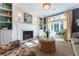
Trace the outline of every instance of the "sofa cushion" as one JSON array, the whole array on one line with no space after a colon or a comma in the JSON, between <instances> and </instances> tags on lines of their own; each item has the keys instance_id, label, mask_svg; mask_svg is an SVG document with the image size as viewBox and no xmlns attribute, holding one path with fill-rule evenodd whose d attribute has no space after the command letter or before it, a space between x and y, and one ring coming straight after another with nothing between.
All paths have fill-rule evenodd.
<instances>
[{"instance_id":1,"label":"sofa cushion","mask_svg":"<svg viewBox=\"0 0 79 59\"><path fill-rule=\"evenodd\" d=\"M79 44L79 39L74 39L74 44Z\"/></svg>"},{"instance_id":2,"label":"sofa cushion","mask_svg":"<svg viewBox=\"0 0 79 59\"><path fill-rule=\"evenodd\" d=\"M12 50L11 49L10 46L11 48L11 44L6 44L2 46L2 48L8 51Z\"/></svg>"},{"instance_id":3,"label":"sofa cushion","mask_svg":"<svg viewBox=\"0 0 79 59\"><path fill-rule=\"evenodd\" d=\"M9 45L3 45L1 46L0 47L0 54L6 53L8 50L7 46Z\"/></svg>"},{"instance_id":4,"label":"sofa cushion","mask_svg":"<svg viewBox=\"0 0 79 59\"><path fill-rule=\"evenodd\" d=\"M6 50L1 47L0 48L0 54L2 54L6 52Z\"/></svg>"},{"instance_id":5,"label":"sofa cushion","mask_svg":"<svg viewBox=\"0 0 79 59\"><path fill-rule=\"evenodd\" d=\"M12 49L16 48L20 46L20 41L18 40L11 42L8 44L12 46L9 47Z\"/></svg>"},{"instance_id":6,"label":"sofa cushion","mask_svg":"<svg viewBox=\"0 0 79 59\"><path fill-rule=\"evenodd\" d=\"M15 45L15 47L19 47L20 45L20 41L18 40L16 40L12 42L11 41L12 45Z\"/></svg>"},{"instance_id":7,"label":"sofa cushion","mask_svg":"<svg viewBox=\"0 0 79 59\"><path fill-rule=\"evenodd\" d=\"M72 38L79 38L79 32L74 32L76 33L72 33Z\"/></svg>"},{"instance_id":8,"label":"sofa cushion","mask_svg":"<svg viewBox=\"0 0 79 59\"><path fill-rule=\"evenodd\" d=\"M36 56L36 52L32 49L31 49L28 55L29 56Z\"/></svg>"}]
</instances>

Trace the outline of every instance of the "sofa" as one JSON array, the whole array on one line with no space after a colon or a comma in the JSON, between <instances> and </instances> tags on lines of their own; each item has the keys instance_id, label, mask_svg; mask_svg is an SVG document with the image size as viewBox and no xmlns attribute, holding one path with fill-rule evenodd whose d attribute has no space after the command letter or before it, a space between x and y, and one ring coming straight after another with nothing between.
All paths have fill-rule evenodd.
<instances>
[{"instance_id":1,"label":"sofa","mask_svg":"<svg viewBox=\"0 0 79 59\"><path fill-rule=\"evenodd\" d=\"M72 38L71 41L74 53L75 56L79 56L79 39L77 38Z\"/></svg>"},{"instance_id":2,"label":"sofa","mask_svg":"<svg viewBox=\"0 0 79 59\"><path fill-rule=\"evenodd\" d=\"M1 44L0 47L0 55L3 56L35 56L36 54L34 50L32 50L28 47L27 46L23 47L21 45L20 41L18 40L11 42L7 44Z\"/></svg>"},{"instance_id":3,"label":"sofa","mask_svg":"<svg viewBox=\"0 0 79 59\"><path fill-rule=\"evenodd\" d=\"M71 43L72 43L73 51L75 56L79 56L79 32L76 32L72 34Z\"/></svg>"}]
</instances>

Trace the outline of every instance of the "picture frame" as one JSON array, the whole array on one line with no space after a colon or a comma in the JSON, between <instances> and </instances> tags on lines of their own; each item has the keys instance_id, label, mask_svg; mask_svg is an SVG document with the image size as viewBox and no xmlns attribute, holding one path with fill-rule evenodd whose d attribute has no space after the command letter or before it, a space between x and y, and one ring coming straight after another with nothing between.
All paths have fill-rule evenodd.
<instances>
[{"instance_id":1,"label":"picture frame","mask_svg":"<svg viewBox=\"0 0 79 59\"><path fill-rule=\"evenodd\" d=\"M32 24L32 15L28 14L29 13L24 13L24 22L27 23Z\"/></svg>"}]
</instances>

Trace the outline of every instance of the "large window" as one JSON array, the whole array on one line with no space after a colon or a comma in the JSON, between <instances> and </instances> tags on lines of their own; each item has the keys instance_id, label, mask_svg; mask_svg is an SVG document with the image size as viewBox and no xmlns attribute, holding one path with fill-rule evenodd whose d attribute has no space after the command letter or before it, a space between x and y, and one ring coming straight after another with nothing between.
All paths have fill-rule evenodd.
<instances>
[{"instance_id":1,"label":"large window","mask_svg":"<svg viewBox=\"0 0 79 59\"><path fill-rule=\"evenodd\" d=\"M48 21L51 22L51 30L50 28L51 32L57 32L55 33L59 32L64 29L63 25L64 26L63 22L64 24L63 19L64 21L64 14L59 14L61 15L52 16L50 20Z\"/></svg>"},{"instance_id":2,"label":"large window","mask_svg":"<svg viewBox=\"0 0 79 59\"><path fill-rule=\"evenodd\" d=\"M54 30L55 32L59 32L59 24L54 24Z\"/></svg>"}]
</instances>

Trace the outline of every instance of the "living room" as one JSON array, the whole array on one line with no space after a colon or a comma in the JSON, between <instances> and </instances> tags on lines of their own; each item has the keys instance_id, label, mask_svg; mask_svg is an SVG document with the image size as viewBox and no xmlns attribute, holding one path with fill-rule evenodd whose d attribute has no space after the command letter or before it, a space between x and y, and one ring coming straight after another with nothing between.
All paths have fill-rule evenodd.
<instances>
[{"instance_id":1,"label":"living room","mask_svg":"<svg viewBox=\"0 0 79 59\"><path fill-rule=\"evenodd\" d=\"M11 56L9 55L14 56L77 56L79 55L78 48L79 50L78 44L79 40L78 39L78 34L79 16L78 18L79 14L79 6L78 8L79 4L77 3L0 3L0 30L1 28L0 33L0 55L5 56ZM22 46L17 49L14 48L19 46L21 45ZM77 43L74 44L74 41L77 41ZM25 51L28 50L29 52Z\"/></svg>"}]
</instances>

